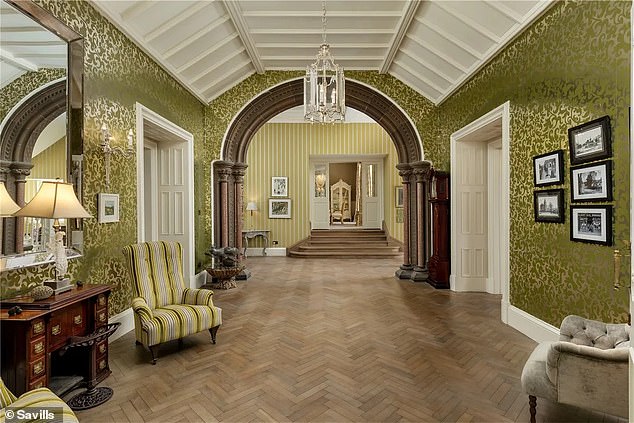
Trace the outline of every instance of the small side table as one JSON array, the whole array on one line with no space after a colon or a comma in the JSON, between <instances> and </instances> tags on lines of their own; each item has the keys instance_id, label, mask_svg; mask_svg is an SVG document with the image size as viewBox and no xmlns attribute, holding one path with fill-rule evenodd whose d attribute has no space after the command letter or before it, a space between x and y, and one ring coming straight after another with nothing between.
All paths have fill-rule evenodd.
<instances>
[{"instance_id":1,"label":"small side table","mask_svg":"<svg viewBox=\"0 0 634 423\"><path fill-rule=\"evenodd\" d=\"M266 250L269 246L269 236L270 230L264 230L258 229L254 230L253 229L249 230L242 230L242 234L244 245L244 249L243 254L246 259L247 253L248 244L249 240L257 237L261 237L265 240L265 245L263 249L263 255L266 255Z\"/></svg>"}]
</instances>

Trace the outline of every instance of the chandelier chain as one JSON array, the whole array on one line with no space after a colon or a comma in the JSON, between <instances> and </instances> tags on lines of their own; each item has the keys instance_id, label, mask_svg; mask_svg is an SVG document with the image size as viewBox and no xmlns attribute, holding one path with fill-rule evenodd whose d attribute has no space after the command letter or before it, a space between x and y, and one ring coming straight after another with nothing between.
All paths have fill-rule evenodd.
<instances>
[{"instance_id":1,"label":"chandelier chain","mask_svg":"<svg viewBox=\"0 0 634 423\"><path fill-rule=\"evenodd\" d=\"M322 20L322 36L323 44L326 44L326 27L327 23L326 12L326 4L325 0L323 1L322 2L322 13L323 11Z\"/></svg>"}]
</instances>

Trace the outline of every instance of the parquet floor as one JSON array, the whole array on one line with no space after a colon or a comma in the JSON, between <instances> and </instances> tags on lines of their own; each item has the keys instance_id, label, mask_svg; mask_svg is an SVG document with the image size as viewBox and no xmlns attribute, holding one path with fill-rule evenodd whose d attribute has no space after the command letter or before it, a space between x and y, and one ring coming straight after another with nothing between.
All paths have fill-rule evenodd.
<instances>
[{"instance_id":1,"label":"parquet floor","mask_svg":"<svg viewBox=\"0 0 634 423\"><path fill-rule=\"evenodd\" d=\"M519 379L524 362L536 343L500 322L500 297L481 293L455 293L393 278L399 260L312 260L281 257L248 258L253 276L233 290L215 292L215 303L223 308L224 324L218 333L218 345L212 345L207 331L186 338L180 351L176 341L161 347L157 366L149 365L150 353L135 344L132 332L113 342L110 348L111 375L102 385L114 387L114 398L99 407L78 413L81 422L249 422L253 421L296 422L528 422L528 398L522 393ZM538 400L538 422L582 421L612 422L618 420Z\"/></svg>"}]
</instances>

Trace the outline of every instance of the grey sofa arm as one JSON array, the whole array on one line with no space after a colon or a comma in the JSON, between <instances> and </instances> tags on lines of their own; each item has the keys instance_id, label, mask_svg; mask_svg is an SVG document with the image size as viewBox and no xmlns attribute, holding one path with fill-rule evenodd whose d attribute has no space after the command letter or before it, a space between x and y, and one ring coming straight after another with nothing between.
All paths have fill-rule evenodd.
<instances>
[{"instance_id":1,"label":"grey sofa arm","mask_svg":"<svg viewBox=\"0 0 634 423\"><path fill-rule=\"evenodd\" d=\"M630 343L630 326L626 324L607 324L603 322L587 319L574 315L568 315L562 322L560 329L560 341L566 341L574 344L581 345L603 349L608 349L624 347L629 347Z\"/></svg>"}]
</instances>

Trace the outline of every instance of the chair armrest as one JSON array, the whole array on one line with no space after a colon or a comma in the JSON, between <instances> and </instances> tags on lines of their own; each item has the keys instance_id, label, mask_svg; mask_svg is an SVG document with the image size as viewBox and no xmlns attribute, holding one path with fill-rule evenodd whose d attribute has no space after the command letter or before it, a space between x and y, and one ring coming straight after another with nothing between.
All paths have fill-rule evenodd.
<instances>
[{"instance_id":1,"label":"chair armrest","mask_svg":"<svg viewBox=\"0 0 634 423\"><path fill-rule=\"evenodd\" d=\"M134 312L140 316L142 320L153 320L153 314L147 303L143 297L137 297L132 300L132 307Z\"/></svg>"},{"instance_id":2,"label":"chair armrest","mask_svg":"<svg viewBox=\"0 0 634 423\"><path fill-rule=\"evenodd\" d=\"M183 292L182 301L183 304L194 305L206 305L210 307L214 307L213 300L213 291L208 289L199 289L185 288Z\"/></svg>"},{"instance_id":3,"label":"chair armrest","mask_svg":"<svg viewBox=\"0 0 634 423\"><path fill-rule=\"evenodd\" d=\"M569 342L560 341L552 344L548 353L546 371L549 379L557 388L559 402L593 409L618 415L622 415L623 409L627 409L628 383L628 364L629 348L603 349L574 344Z\"/></svg>"}]
</instances>

